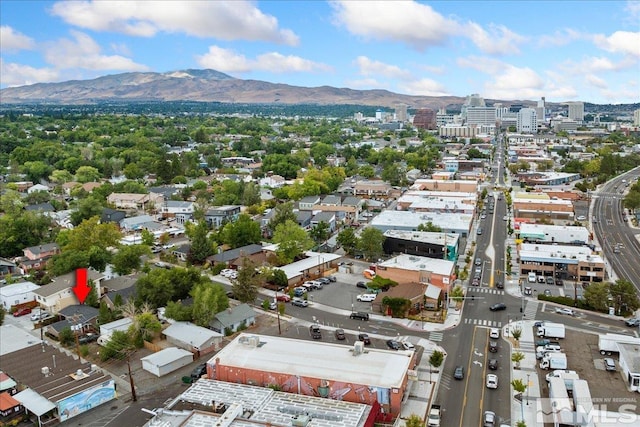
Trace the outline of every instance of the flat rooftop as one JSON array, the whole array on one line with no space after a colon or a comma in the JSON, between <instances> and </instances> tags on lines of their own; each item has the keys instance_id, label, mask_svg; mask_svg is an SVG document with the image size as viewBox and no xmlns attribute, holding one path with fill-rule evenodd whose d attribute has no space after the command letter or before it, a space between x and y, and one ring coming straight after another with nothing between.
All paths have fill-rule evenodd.
<instances>
[{"instance_id":1,"label":"flat rooftop","mask_svg":"<svg viewBox=\"0 0 640 427\"><path fill-rule=\"evenodd\" d=\"M208 364L214 364L218 358L220 366L235 367L260 371L286 374L292 376L304 376L348 383L363 384L384 388L400 388L409 369L413 353L409 351L398 351L367 348L361 354L354 356L352 346L328 343L242 333L209 360ZM254 346L252 337L257 337L259 344Z\"/></svg>"},{"instance_id":2,"label":"flat rooftop","mask_svg":"<svg viewBox=\"0 0 640 427\"><path fill-rule=\"evenodd\" d=\"M419 225L429 222L443 230L462 230L466 231L470 230L473 218L473 214L447 213L434 213L385 210L377 216L373 218L370 224L374 227L384 231L389 229L416 230Z\"/></svg>"},{"instance_id":3,"label":"flat rooftop","mask_svg":"<svg viewBox=\"0 0 640 427\"><path fill-rule=\"evenodd\" d=\"M405 254L401 254L386 261L377 264L380 267L397 268L414 271L426 271L445 276L451 275L454 270L455 265L452 261Z\"/></svg>"},{"instance_id":4,"label":"flat rooftop","mask_svg":"<svg viewBox=\"0 0 640 427\"><path fill-rule=\"evenodd\" d=\"M545 259L551 261L560 262L566 258L568 264L572 260L576 263L579 261L589 261L595 263L603 263L602 257L594 253L589 247L583 246L536 244L531 244L523 243L520 248L519 254L520 258L524 261L536 259L537 260Z\"/></svg>"},{"instance_id":5,"label":"flat rooftop","mask_svg":"<svg viewBox=\"0 0 640 427\"><path fill-rule=\"evenodd\" d=\"M433 244L445 246L443 245L452 246L457 245L459 239L459 235L453 233L431 232L407 231L401 230L388 230L384 232L384 237L394 238L403 240L414 241Z\"/></svg>"}]
</instances>

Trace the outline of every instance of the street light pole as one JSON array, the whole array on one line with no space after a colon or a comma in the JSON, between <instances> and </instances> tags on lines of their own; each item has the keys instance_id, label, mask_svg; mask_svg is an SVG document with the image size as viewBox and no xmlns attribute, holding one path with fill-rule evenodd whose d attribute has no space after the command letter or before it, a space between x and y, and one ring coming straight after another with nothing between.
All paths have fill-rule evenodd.
<instances>
[{"instance_id":1,"label":"street light pole","mask_svg":"<svg viewBox=\"0 0 640 427\"><path fill-rule=\"evenodd\" d=\"M529 406L529 390L530 386L529 381L530 375L528 372L527 377L527 406Z\"/></svg>"}]
</instances>

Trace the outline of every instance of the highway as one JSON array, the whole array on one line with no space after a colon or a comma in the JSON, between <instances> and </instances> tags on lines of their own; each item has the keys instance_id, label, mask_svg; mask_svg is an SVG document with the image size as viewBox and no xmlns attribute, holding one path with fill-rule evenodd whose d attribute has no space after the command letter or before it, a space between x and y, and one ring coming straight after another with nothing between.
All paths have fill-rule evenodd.
<instances>
[{"instance_id":1,"label":"highway","mask_svg":"<svg viewBox=\"0 0 640 427\"><path fill-rule=\"evenodd\" d=\"M628 226L627 222L623 220L625 210L622 206L622 201L627 188L623 180L629 181L634 180L640 175L640 167L619 176L606 183L596 192L591 194L592 199L591 220L592 228L602 247L607 266L607 272L611 277L611 268L615 273L615 277L630 280L640 291L640 243L637 238L640 231ZM614 252L616 245L618 245L618 249Z\"/></svg>"}]
</instances>

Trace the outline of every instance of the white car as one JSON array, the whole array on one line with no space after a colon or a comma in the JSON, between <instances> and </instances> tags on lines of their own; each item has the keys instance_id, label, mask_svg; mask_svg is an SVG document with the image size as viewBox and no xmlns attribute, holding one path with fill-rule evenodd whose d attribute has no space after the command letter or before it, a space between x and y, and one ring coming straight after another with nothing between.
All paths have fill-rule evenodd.
<instances>
[{"instance_id":1,"label":"white car","mask_svg":"<svg viewBox=\"0 0 640 427\"><path fill-rule=\"evenodd\" d=\"M486 380L486 384L487 388L492 389L497 389L498 387L498 379L497 375L493 374L487 374Z\"/></svg>"},{"instance_id":2,"label":"white car","mask_svg":"<svg viewBox=\"0 0 640 427\"><path fill-rule=\"evenodd\" d=\"M497 328L491 328L490 331L490 335L489 333L490 338L497 339L500 337L500 330Z\"/></svg>"},{"instance_id":3,"label":"white car","mask_svg":"<svg viewBox=\"0 0 640 427\"><path fill-rule=\"evenodd\" d=\"M576 219L579 221L581 221L586 220L586 216L582 215L579 216L578 215Z\"/></svg>"},{"instance_id":4,"label":"white car","mask_svg":"<svg viewBox=\"0 0 640 427\"><path fill-rule=\"evenodd\" d=\"M361 295L357 295L356 300L362 302L373 302L376 298L377 295L375 294L359 294Z\"/></svg>"},{"instance_id":5,"label":"white car","mask_svg":"<svg viewBox=\"0 0 640 427\"><path fill-rule=\"evenodd\" d=\"M402 341L401 344L403 348L403 349L407 350L411 350L415 349L415 347L412 343L407 341Z\"/></svg>"},{"instance_id":6,"label":"white car","mask_svg":"<svg viewBox=\"0 0 640 427\"><path fill-rule=\"evenodd\" d=\"M508 216L504 215L506 216L503 216L503 221L507 221L508 220Z\"/></svg>"},{"instance_id":7,"label":"white car","mask_svg":"<svg viewBox=\"0 0 640 427\"><path fill-rule=\"evenodd\" d=\"M573 310L568 308L556 308L556 313L559 314L563 314L572 316L575 314Z\"/></svg>"}]
</instances>

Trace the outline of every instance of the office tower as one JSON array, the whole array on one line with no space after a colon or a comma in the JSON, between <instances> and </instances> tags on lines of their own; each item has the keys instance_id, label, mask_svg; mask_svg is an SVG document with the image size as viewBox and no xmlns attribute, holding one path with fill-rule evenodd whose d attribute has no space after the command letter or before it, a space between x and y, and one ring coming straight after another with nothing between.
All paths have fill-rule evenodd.
<instances>
[{"instance_id":1,"label":"office tower","mask_svg":"<svg viewBox=\"0 0 640 427\"><path fill-rule=\"evenodd\" d=\"M633 120L634 126L640 126L640 109L634 111L634 118Z\"/></svg>"},{"instance_id":2,"label":"office tower","mask_svg":"<svg viewBox=\"0 0 640 427\"><path fill-rule=\"evenodd\" d=\"M567 102L568 108L568 118L572 120L579 121L584 121L584 102Z\"/></svg>"},{"instance_id":3,"label":"office tower","mask_svg":"<svg viewBox=\"0 0 640 427\"><path fill-rule=\"evenodd\" d=\"M538 121L544 122L546 117L546 102L545 97L543 97L538 101L537 105L536 110Z\"/></svg>"},{"instance_id":4,"label":"office tower","mask_svg":"<svg viewBox=\"0 0 640 427\"><path fill-rule=\"evenodd\" d=\"M413 119L413 125L417 128L433 130L436 129L436 115L433 109L418 109Z\"/></svg>"},{"instance_id":5,"label":"office tower","mask_svg":"<svg viewBox=\"0 0 640 427\"><path fill-rule=\"evenodd\" d=\"M407 105L403 104L401 104L395 107L395 117L396 121L403 122L407 121Z\"/></svg>"},{"instance_id":6,"label":"office tower","mask_svg":"<svg viewBox=\"0 0 640 427\"><path fill-rule=\"evenodd\" d=\"M533 134L537 133L537 117L536 110L532 108L521 108L517 114L517 129L519 133Z\"/></svg>"},{"instance_id":7,"label":"office tower","mask_svg":"<svg viewBox=\"0 0 640 427\"><path fill-rule=\"evenodd\" d=\"M479 107L468 107L467 112L466 121L467 125L480 125L495 126L496 120L496 107L477 106Z\"/></svg>"}]
</instances>

